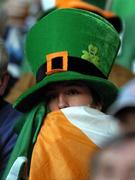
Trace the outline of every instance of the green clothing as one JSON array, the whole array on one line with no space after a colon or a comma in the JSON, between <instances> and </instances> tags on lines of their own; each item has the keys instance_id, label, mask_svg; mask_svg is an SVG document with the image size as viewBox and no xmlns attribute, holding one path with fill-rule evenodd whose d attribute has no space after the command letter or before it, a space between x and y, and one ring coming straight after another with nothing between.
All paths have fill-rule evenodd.
<instances>
[{"instance_id":1,"label":"green clothing","mask_svg":"<svg viewBox=\"0 0 135 180\"><path fill-rule=\"evenodd\" d=\"M17 125L17 128L18 134L20 130L20 133L14 149L12 153L9 161L5 172L3 176L2 180L5 180L13 164L18 157L25 157L29 160L27 161L30 162L31 157L31 153L35 142L39 131L42 124L42 122L46 113L45 107L42 103L34 108L33 109L30 113L25 114L23 118L22 117ZM23 164L22 165L20 168L22 168ZM28 164L28 165L29 166L31 164ZM27 119L26 117L27 115ZM23 139L23 143L22 141ZM17 173L16 171L15 173ZM19 172L20 174L20 171Z\"/></svg>"},{"instance_id":2,"label":"green clothing","mask_svg":"<svg viewBox=\"0 0 135 180\"><path fill-rule=\"evenodd\" d=\"M135 1L133 0L127 0L129 1L125 0L113 0L112 3L112 10L118 15L124 18L131 15L135 14L135 7L134 9L135 5Z\"/></svg>"},{"instance_id":3,"label":"green clothing","mask_svg":"<svg viewBox=\"0 0 135 180\"><path fill-rule=\"evenodd\" d=\"M114 12L122 18L124 23L124 33L122 46L122 50L121 54L117 57L116 62L117 63L121 65L130 70L132 70L133 62L135 59L135 41L134 37L135 27L134 21L135 17L135 1L133 0L113 0L112 9L113 13Z\"/></svg>"}]
</instances>

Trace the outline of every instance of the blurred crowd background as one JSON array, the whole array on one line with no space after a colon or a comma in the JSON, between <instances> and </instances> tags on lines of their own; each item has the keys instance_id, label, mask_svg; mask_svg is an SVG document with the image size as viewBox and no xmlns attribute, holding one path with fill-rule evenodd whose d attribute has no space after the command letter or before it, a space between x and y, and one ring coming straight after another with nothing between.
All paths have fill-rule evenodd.
<instances>
[{"instance_id":1,"label":"blurred crowd background","mask_svg":"<svg viewBox=\"0 0 135 180\"><path fill-rule=\"evenodd\" d=\"M78 3L82 0L20 0L0 0L0 35L3 39L8 52L10 61L9 62L8 71L10 75L10 79L7 90L4 96L8 102L13 103L19 95L34 84L35 80L31 72L31 70L26 58L25 57L25 47L24 49L25 42L25 38L29 30L38 19L45 15L54 9L64 7L68 7L68 3L71 1ZM85 2L100 8L106 11L109 11L116 14L120 21L120 23L116 25L118 29L121 40L121 47L109 77L118 87L122 86L135 76L135 42L134 37L135 25L134 21L135 15L135 1L133 0L83 0Z\"/></svg>"}]
</instances>

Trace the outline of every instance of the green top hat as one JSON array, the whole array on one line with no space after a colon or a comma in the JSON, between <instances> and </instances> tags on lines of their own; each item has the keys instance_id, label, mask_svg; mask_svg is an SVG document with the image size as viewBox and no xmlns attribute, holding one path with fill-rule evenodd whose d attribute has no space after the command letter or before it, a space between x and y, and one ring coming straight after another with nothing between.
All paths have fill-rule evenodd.
<instances>
[{"instance_id":1,"label":"green top hat","mask_svg":"<svg viewBox=\"0 0 135 180\"><path fill-rule=\"evenodd\" d=\"M15 104L16 108L17 108L21 111L27 111L31 106L35 104L39 101L41 96L41 92L45 92L45 86L51 83L60 81L73 80L83 80L90 84L95 91L100 95L104 103L104 110L111 104L115 97L117 93L117 88L109 81L107 79L116 56L119 48L120 42L118 34L112 25L103 18L93 13L84 10L76 9L58 9L50 13L35 24L32 28L28 34L26 42L26 55L30 64L32 68L33 72L37 79L37 83L31 88L19 97Z\"/></svg>"}]
</instances>

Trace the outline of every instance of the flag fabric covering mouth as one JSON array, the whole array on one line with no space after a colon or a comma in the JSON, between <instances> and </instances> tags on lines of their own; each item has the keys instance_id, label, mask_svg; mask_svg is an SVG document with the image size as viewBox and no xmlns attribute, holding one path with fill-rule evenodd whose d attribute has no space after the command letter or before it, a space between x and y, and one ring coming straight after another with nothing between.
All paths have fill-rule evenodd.
<instances>
[{"instance_id":1,"label":"flag fabric covering mouth","mask_svg":"<svg viewBox=\"0 0 135 180\"><path fill-rule=\"evenodd\" d=\"M108 140L116 135L118 135L119 131L117 124L110 116L91 108L84 106L79 107L71 107L62 109L62 110L51 112L45 118L36 140L32 153L31 158L29 178L31 180L35 179L38 180L48 180L71 179L75 180L82 179L88 179L90 171L89 165L92 154L99 149L102 148L102 143L107 140ZM13 164L8 175L9 178L12 174L12 172L16 172L16 169L14 169L14 164ZM17 152L15 153L21 156L25 155ZM14 177L14 180L18 180L18 177ZM15 161L18 158L16 154L16 159L14 156ZM24 172L24 168L19 170ZM20 172L17 173L20 174Z\"/></svg>"}]
</instances>

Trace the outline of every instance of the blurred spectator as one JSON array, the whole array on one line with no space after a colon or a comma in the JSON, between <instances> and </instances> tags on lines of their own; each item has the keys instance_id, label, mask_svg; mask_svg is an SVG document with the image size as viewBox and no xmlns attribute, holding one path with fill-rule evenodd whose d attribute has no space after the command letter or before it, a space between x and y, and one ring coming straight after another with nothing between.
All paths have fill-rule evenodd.
<instances>
[{"instance_id":1,"label":"blurred spectator","mask_svg":"<svg viewBox=\"0 0 135 180\"><path fill-rule=\"evenodd\" d=\"M57 7L62 6L60 5L67 3L71 3L72 5L73 0L67 0L69 1L61 0L41 0L41 2L43 9L43 10L47 11L46 10L56 7L55 6ZM106 5L108 4L108 0L101 0L103 1L99 0L74 0L75 3L79 3L81 1L92 4L95 6L97 6L101 8L102 9L106 9Z\"/></svg>"},{"instance_id":2,"label":"blurred spectator","mask_svg":"<svg viewBox=\"0 0 135 180\"><path fill-rule=\"evenodd\" d=\"M8 71L10 76L10 80L8 84L8 86L4 94L4 97L9 96L10 92L10 91L17 81L20 80L22 73L22 67L24 63L25 59L24 58L24 47L25 37L30 27L34 24L36 20L32 18L30 17L32 17L30 13L32 13L30 10L31 5L29 1L24 0L20 1L16 0L12 1L11 0L7 0L1 5L3 5L1 9L2 13L6 16L6 21L4 25L5 25L3 29L3 33L2 35L5 42L6 48L9 54L9 60ZM25 62L25 69L29 69L26 67L28 66ZM25 87L27 86L25 85L24 85ZM12 98L13 97L9 98L12 99Z\"/></svg>"},{"instance_id":3,"label":"blurred spectator","mask_svg":"<svg viewBox=\"0 0 135 180\"><path fill-rule=\"evenodd\" d=\"M32 73L28 72L29 73L23 73L25 74L21 75L20 79L16 82L7 95L6 97L5 95L5 100L11 103L14 103L16 100L22 93L35 84L36 80Z\"/></svg>"},{"instance_id":4,"label":"blurred spectator","mask_svg":"<svg viewBox=\"0 0 135 180\"><path fill-rule=\"evenodd\" d=\"M41 7L41 3L40 0L27 1L25 0L20 1L16 0L12 2L11 0L6 0L1 4L0 13L0 22L2 26L0 29L0 33L3 38L5 42L6 47L9 54L9 58L10 58L8 67L9 77L9 81L8 86L4 93L4 99L9 102L12 103L17 99L20 94L30 87L35 83L35 79L31 73L31 69L27 61L24 57L24 47L25 37L29 29L36 21L42 11Z\"/></svg>"},{"instance_id":5,"label":"blurred spectator","mask_svg":"<svg viewBox=\"0 0 135 180\"><path fill-rule=\"evenodd\" d=\"M0 37L3 37L4 35L5 30L6 26L7 17L4 10L1 8L0 9Z\"/></svg>"},{"instance_id":6,"label":"blurred spectator","mask_svg":"<svg viewBox=\"0 0 135 180\"><path fill-rule=\"evenodd\" d=\"M90 180L134 180L135 178L135 158L134 154L135 150L135 133L130 133L116 138L110 142L109 142L105 145L103 150L94 155L93 160L91 165L93 171Z\"/></svg>"},{"instance_id":7,"label":"blurred spectator","mask_svg":"<svg viewBox=\"0 0 135 180\"><path fill-rule=\"evenodd\" d=\"M109 109L108 112L117 118L120 124L120 125L124 132L133 131L135 131L135 79L130 80L125 86L123 86L119 92L119 94L116 100Z\"/></svg>"},{"instance_id":8,"label":"blurred spectator","mask_svg":"<svg viewBox=\"0 0 135 180\"><path fill-rule=\"evenodd\" d=\"M21 65L23 58L23 47L25 36L27 32L28 28L26 25L26 18L28 17L29 13L29 3L28 3L24 1L20 1L16 0L12 1L11 0L7 0L5 4L4 9L8 19L7 22L7 24L4 36L6 47L9 53L10 63L8 69L12 72L10 73L14 75L12 76L19 77L20 69L19 69Z\"/></svg>"},{"instance_id":9,"label":"blurred spectator","mask_svg":"<svg viewBox=\"0 0 135 180\"><path fill-rule=\"evenodd\" d=\"M135 74L128 69L121 65L115 63L113 66L109 76L109 79L113 82L119 87L122 87L124 85L133 78L135 77Z\"/></svg>"},{"instance_id":10,"label":"blurred spectator","mask_svg":"<svg viewBox=\"0 0 135 180\"><path fill-rule=\"evenodd\" d=\"M5 48L2 39L0 39L0 178L4 170L8 159L11 151L16 141L17 135L14 133L13 128L14 125L18 117L21 113L20 113L14 109L13 109L11 105L3 100L3 97L2 97L7 86L8 81L9 77L7 71L8 60L8 56Z\"/></svg>"},{"instance_id":11,"label":"blurred spectator","mask_svg":"<svg viewBox=\"0 0 135 180\"><path fill-rule=\"evenodd\" d=\"M32 18L35 19L34 21L38 19L43 12L44 10L43 11L42 1L40 0L32 0L30 6L30 17L34 17ZM28 19L29 21L29 16Z\"/></svg>"}]
</instances>

